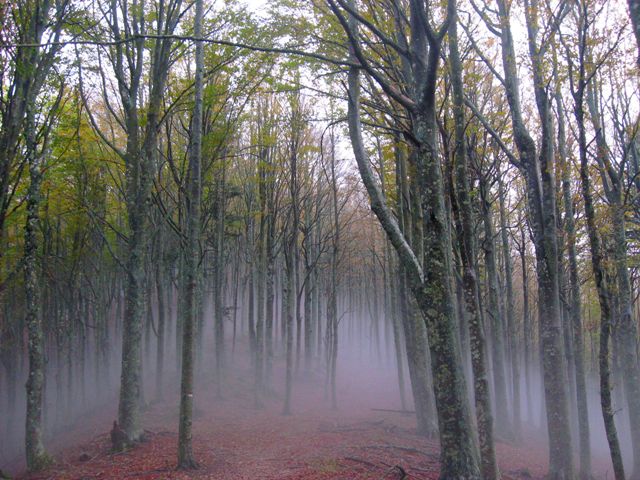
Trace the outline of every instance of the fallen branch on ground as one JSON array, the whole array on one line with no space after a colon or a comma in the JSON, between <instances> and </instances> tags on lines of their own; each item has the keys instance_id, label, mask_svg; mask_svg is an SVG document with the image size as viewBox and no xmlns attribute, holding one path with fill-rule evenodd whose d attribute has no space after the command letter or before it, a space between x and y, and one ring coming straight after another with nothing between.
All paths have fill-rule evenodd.
<instances>
[{"instance_id":1,"label":"fallen branch on ground","mask_svg":"<svg viewBox=\"0 0 640 480\"><path fill-rule=\"evenodd\" d=\"M394 445L388 444L390 445L371 445L360 447L360 448L383 449L394 449L411 453L428 456L436 456L436 454L429 452L417 449L418 448L400 446Z\"/></svg>"},{"instance_id":2,"label":"fallen branch on ground","mask_svg":"<svg viewBox=\"0 0 640 480\"><path fill-rule=\"evenodd\" d=\"M373 411L386 412L394 413L398 413L406 415L415 414L415 410L395 409L389 409L375 408L370 409Z\"/></svg>"}]
</instances>

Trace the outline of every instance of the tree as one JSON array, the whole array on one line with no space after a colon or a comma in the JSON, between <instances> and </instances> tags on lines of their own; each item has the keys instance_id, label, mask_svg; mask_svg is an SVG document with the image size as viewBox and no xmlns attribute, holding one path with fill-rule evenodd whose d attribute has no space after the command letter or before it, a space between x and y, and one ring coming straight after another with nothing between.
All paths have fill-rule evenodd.
<instances>
[{"instance_id":1,"label":"tree","mask_svg":"<svg viewBox=\"0 0 640 480\"><path fill-rule=\"evenodd\" d=\"M172 52L173 34L182 15L181 0L159 0L157 4L158 18L150 25L143 8L135 1L130 5L128 1L118 2L114 0L100 10L107 23L106 32L113 41L106 54L113 71L122 108L122 118L111 106L110 92L104 71L101 76L103 99L114 119L127 136L124 150L103 132L94 116L91 117L94 127L102 139L123 160L126 171L126 202L129 232L126 264L126 277L121 380L118 417L120 427L127 435L127 443L132 444L141 439L143 432L140 422L142 354L141 348L142 328L145 309L145 259L149 241L149 219L153 173L156 162L158 135L162 118L161 108ZM148 102L144 109L140 102L143 87L146 43L144 36L150 27L158 36L151 41L149 55L153 59L149 79ZM131 32L138 35L135 39L125 38Z\"/></svg>"},{"instance_id":2,"label":"tree","mask_svg":"<svg viewBox=\"0 0 640 480\"><path fill-rule=\"evenodd\" d=\"M36 99L32 98L27 106L25 114L25 155L29 170L29 187L27 193L27 216L25 230L24 263L25 300L26 304L26 323L28 332L29 352L29 371L27 383L26 444L27 469L34 471L40 470L48 466L52 460L45 451L43 441L42 411L43 407L45 365L44 338L41 310L41 290L37 258L39 247L38 230L40 219L41 193L40 188L43 172L43 165L50 153L50 135L54 116L48 118L44 125L38 126L36 122ZM52 106L52 113L56 111L64 90L60 87L60 94Z\"/></svg>"},{"instance_id":3,"label":"tree","mask_svg":"<svg viewBox=\"0 0 640 480\"><path fill-rule=\"evenodd\" d=\"M500 37L504 76L500 76L510 108L514 142L519 154L517 165L525 179L529 218L536 255L537 275L540 305L539 314L540 336L542 344L542 365L549 437L550 469L550 478L559 480L574 478L568 408L567 375L564 363L560 307L558 239L556 229L555 180L553 158L553 129L550 98L545 86L543 63L550 39L545 37L542 44L538 44L538 1L527 2L525 8L529 56L532 62L532 78L537 109L541 127L541 143L539 151L523 119L516 66L516 57L513 37L510 25L510 14L508 4L502 0L497 0L498 12L498 23L493 23L481 12L489 29ZM558 19L551 23L551 36L558 29Z\"/></svg>"},{"instance_id":4,"label":"tree","mask_svg":"<svg viewBox=\"0 0 640 480\"><path fill-rule=\"evenodd\" d=\"M588 160L588 149L585 108L587 88L595 72L589 72L586 65L588 36L592 21L589 15L588 2L584 1L577 6L577 40L578 52L575 60L567 48L567 58L570 88L574 103L574 114L578 131L578 149L579 153L581 189L587 225L586 225L591 254L591 261L600 307L600 328L599 363L601 408L616 480L625 478L624 467L614 417L611 389L609 355L609 345L613 320L612 293L609 286L609 277L604 264L604 254L601 238L596 226L596 218ZM575 262L575 252L571 252L573 240L570 236L570 261ZM581 464L583 478L588 478L588 470ZM570 220L569 233L571 234L572 220ZM577 286L572 285L574 296ZM580 320L574 319L574 324ZM565 39L564 46L568 45Z\"/></svg>"},{"instance_id":5,"label":"tree","mask_svg":"<svg viewBox=\"0 0 640 480\"><path fill-rule=\"evenodd\" d=\"M39 248L38 229L40 218L40 188L43 172L43 163L49 160L51 136L64 87L47 84L60 50L59 41L65 23L71 11L67 1L52 3L48 1L28 2L15 6L10 13L16 21L14 25L17 41L25 45L18 46L12 61L14 68L10 77L11 87L7 91L7 101L2 101L2 127L0 131L0 171L2 180L0 184L0 236L2 231L6 214L13 192L9 192L10 181L13 174L11 169L22 139L24 143L24 159L29 171L29 186L27 192L27 214L24 237L24 274L29 366L27 386L26 434L25 438L27 466L29 470L39 470L47 466L51 460L44 448L42 416L45 368L44 338L41 313L40 294L41 288L38 273L38 252ZM51 96L46 87L58 89L58 95L44 102L50 109L50 113L42 120L38 120L39 95ZM55 44L41 48L40 43L45 39Z\"/></svg>"},{"instance_id":6,"label":"tree","mask_svg":"<svg viewBox=\"0 0 640 480\"><path fill-rule=\"evenodd\" d=\"M185 317L183 323L181 392L178 452L178 468L188 469L198 467L192 452L192 425L194 390L193 386L194 366L194 329L198 312L197 300L198 275L200 259L200 250L199 241L201 226L200 211L201 193L202 134L203 118L203 90L204 46L200 39L196 43L195 62L194 109L191 124L191 140L189 154L189 187L185 262L186 278L184 308ZM194 36L197 40L202 36L203 10L203 0L197 0L194 24Z\"/></svg>"},{"instance_id":7,"label":"tree","mask_svg":"<svg viewBox=\"0 0 640 480\"><path fill-rule=\"evenodd\" d=\"M455 5L449 3L445 22L435 31L426 13L424 2L417 0L410 2L411 49L406 50L391 40L356 11L353 3L329 0L329 5L347 35L350 51L348 121L350 139L361 176L371 202L371 207L398 253L407 273L411 289L424 316L428 331L441 442L441 478L479 479L479 472L469 422L465 383L457 351L454 300L451 290L451 247L446 220L442 177L436 140L435 101L437 74L442 42L452 20ZM390 99L403 107L411 119L411 135L415 145L415 157L418 181L421 186L418 192L422 211L423 240L417 252L408 244L374 180L363 142L360 103L360 70L370 75ZM411 79L405 78L407 90L411 92L411 96L405 95L371 65L360 45L358 23L406 58L413 68Z\"/></svg>"},{"instance_id":8,"label":"tree","mask_svg":"<svg viewBox=\"0 0 640 480\"><path fill-rule=\"evenodd\" d=\"M489 386L486 369L486 345L481 316L479 298L478 279L474 260L477 252L474 240L474 228L472 202L470 194L467 146L465 134L464 96L461 59L459 53L457 27L458 21L457 12L449 30L449 58L453 96L453 108L455 127L455 143L454 154L457 196L454 203L454 214L463 273L464 305L468 319L477 422L479 435L482 474L485 479L497 479L499 475L495 455L493 432L493 419Z\"/></svg>"},{"instance_id":9,"label":"tree","mask_svg":"<svg viewBox=\"0 0 640 480\"><path fill-rule=\"evenodd\" d=\"M554 97L558 120L558 159L562 185L562 201L564 209L564 229L566 233L566 249L568 256L569 284L569 300L568 313L573 342L576 391L576 398L578 422L580 467L579 478L586 479L591 476L591 458L590 437L584 359L583 330L581 309L580 286L576 248L576 236L575 215L571 187L571 167L569 162L566 141L564 105L562 99L561 84L558 79L557 64L557 57L554 56L554 74L556 82L556 91Z\"/></svg>"}]
</instances>

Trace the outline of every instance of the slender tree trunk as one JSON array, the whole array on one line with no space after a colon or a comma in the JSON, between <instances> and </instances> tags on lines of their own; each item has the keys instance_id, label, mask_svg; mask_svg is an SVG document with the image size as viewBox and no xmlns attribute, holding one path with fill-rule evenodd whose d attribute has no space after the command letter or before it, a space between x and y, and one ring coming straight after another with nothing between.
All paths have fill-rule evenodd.
<instances>
[{"instance_id":1,"label":"slender tree trunk","mask_svg":"<svg viewBox=\"0 0 640 480\"><path fill-rule=\"evenodd\" d=\"M542 359L542 367L549 442L549 480L573 480L574 474L568 406L567 377L563 346L558 275L559 271L553 154L553 133L549 100L545 85L542 53L537 45L537 23L533 15L537 14L537 5L535 0L525 6L530 58L533 64L533 78L534 90L541 126L541 148L538 156L535 143L524 123L520 104L515 49L509 21L509 12L504 0L498 0L502 49L502 59L506 93L510 108L515 143L519 153L520 169L525 179L530 224L533 232L537 269L539 308L538 313Z\"/></svg>"},{"instance_id":2,"label":"slender tree trunk","mask_svg":"<svg viewBox=\"0 0 640 480\"><path fill-rule=\"evenodd\" d=\"M520 218L519 221L521 226L520 231L520 244L519 249L521 273L521 277L523 292L523 308L522 312L523 322L523 337L524 341L523 358L526 391L527 393L526 398L527 416L529 423L533 423L532 393L531 366L531 347L533 339L531 333L531 320L529 304L529 278L526 253L527 249L524 218Z\"/></svg>"},{"instance_id":3,"label":"slender tree trunk","mask_svg":"<svg viewBox=\"0 0 640 480\"><path fill-rule=\"evenodd\" d=\"M224 259L225 253L224 245L226 206L226 171L225 160L222 156L219 160L220 164L217 170L215 202L214 266L213 270L214 280L214 288L213 303L215 323L214 327L215 337L215 357L216 387L217 397L221 396L224 382L225 368L225 328L224 283ZM256 328L256 347L259 349L257 331ZM260 305L256 305L257 311L260 312Z\"/></svg>"},{"instance_id":4,"label":"slender tree trunk","mask_svg":"<svg viewBox=\"0 0 640 480\"><path fill-rule=\"evenodd\" d=\"M291 399L293 383L294 353L294 331L295 325L294 320L296 308L295 302L296 298L295 265L295 261L297 246L298 229L297 196L297 154L296 147L292 145L291 162L291 174L290 185L292 205L289 220L289 229L287 241L287 250L285 253L285 264L286 275L285 290L284 297L287 299L283 306L283 316L286 321L285 348L286 363L285 386L285 400L283 410L284 415L291 415Z\"/></svg>"},{"instance_id":5,"label":"slender tree trunk","mask_svg":"<svg viewBox=\"0 0 640 480\"><path fill-rule=\"evenodd\" d=\"M498 298L498 283L495 253L495 233L493 224L492 205L487 197L491 194L486 191L486 187L481 186L482 206L482 216L484 231L484 239L482 243L482 248L484 252L488 295L488 305L486 311L490 323L493 371L496 411L501 412L496 423L496 427L499 433L508 439L512 434L508 405L505 362L504 341L504 331L503 318L500 310Z\"/></svg>"},{"instance_id":6,"label":"slender tree trunk","mask_svg":"<svg viewBox=\"0 0 640 480\"><path fill-rule=\"evenodd\" d=\"M182 365L178 443L178 467L182 469L191 469L197 467L192 448L192 432L194 389L194 333L198 312L197 297L200 250L199 243L200 230L201 178L202 146L204 46L202 41L196 41L195 66L194 110L191 125L189 160L189 192L187 206L187 233L185 259L186 275L182 352ZM202 35L204 0L196 0L195 23L194 36L199 39Z\"/></svg>"},{"instance_id":7,"label":"slender tree trunk","mask_svg":"<svg viewBox=\"0 0 640 480\"><path fill-rule=\"evenodd\" d=\"M163 396L164 362L166 312L165 305L165 280L163 274L164 260L163 262L164 250L162 234L161 235L158 242L158 259L155 268L155 280L158 314L158 323L156 355L156 399L161 400Z\"/></svg>"},{"instance_id":8,"label":"slender tree trunk","mask_svg":"<svg viewBox=\"0 0 640 480\"><path fill-rule=\"evenodd\" d=\"M586 131L585 130L582 97L580 92L577 97L575 110L579 133L580 159L580 173L583 199L585 203L585 213L591 251L592 266L597 287L601 313L600 326L600 346L599 357L601 408L616 480L624 480L625 476L621 452L616 429L611 393L609 354L609 345L612 320L611 298L607 276L603 263L603 256L600 238L596 228L595 215L588 169Z\"/></svg>"},{"instance_id":9,"label":"slender tree trunk","mask_svg":"<svg viewBox=\"0 0 640 480\"><path fill-rule=\"evenodd\" d=\"M232 307L233 311L232 351L232 361L235 353L237 334L237 323L239 303L238 303L241 272L241 265L240 260L241 246L237 245L234 265L233 278L233 302Z\"/></svg>"},{"instance_id":10,"label":"slender tree trunk","mask_svg":"<svg viewBox=\"0 0 640 480\"><path fill-rule=\"evenodd\" d=\"M267 260L266 283L266 324L265 326L266 354L265 384L270 386L272 381L274 349L274 321L275 299L274 269L273 236L272 217L270 221L269 235L267 239Z\"/></svg>"},{"instance_id":11,"label":"slender tree trunk","mask_svg":"<svg viewBox=\"0 0 640 480\"><path fill-rule=\"evenodd\" d=\"M580 463L579 476L581 480L588 480L591 476L591 457L590 434L584 362L583 329L581 311L581 298L576 247L576 231L571 187L570 166L567 158L565 132L564 109L559 84L558 85L555 98L558 113L559 159L562 178L562 190L565 215L564 227L566 231L566 239L568 259L570 288L569 295L569 313L574 349L574 364L575 374Z\"/></svg>"},{"instance_id":12,"label":"slender tree trunk","mask_svg":"<svg viewBox=\"0 0 640 480\"><path fill-rule=\"evenodd\" d=\"M44 335L40 307L40 282L37 263L40 196L40 187L42 175L41 164L42 159L37 151L35 114L29 106L27 110L25 126L26 136L27 157L30 179L27 195L27 216L25 230L24 261L24 270L26 317L25 321L28 333L28 349L29 369L26 387L27 404L26 415L26 434L25 439L27 468L31 471L37 471L47 467L51 461L45 450L43 442L43 410L45 375L45 356Z\"/></svg>"},{"instance_id":13,"label":"slender tree trunk","mask_svg":"<svg viewBox=\"0 0 640 480\"><path fill-rule=\"evenodd\" d=\"M338 266L340 251L340 228L339 217L338 194L339 189L337 180L335 150L335 139L332 129L330 137L331 145L330 171L331 185L333 234L331 255L330 288L327 320L331 323L331 339L330 357L328 360L329 366L331 393L331 400L332 408L337 409L336 377L338 349Z\"/></svg>"},{"instance_id":14,"label":"slender tree trunk","mask_svg":"<svg viewBox=\"0 0 640 480\"><path fill-rule=\"evenodd\" d=\"M398 386L400 395L401 407L404 411L407 407L405 396L405 389L403 353L402 345L403 339L401 312L399 307L398 288L396 280L399 276L397 267L394 264L393 258L389 254L388 250L389 246L385 243L385 257L389 257L386 263L388 265L387 286L390 292L390 303L388 311L388 321L392 322L395 352L395 357L398 379Z\"/></svg>"},{"instance_id":15,"label":"slender tree trunk","mask_svg":"<svg viewBox=\"0 0 640 480\"><path fill-rule=\"evenodd\" d=\"M302 322L303 316L303 312L301 307L301 303L303 291L301 289L301 285L300 254L300 250L296 248L296 261L294 262L296 274L296 289L295 302L296 306L295 319L296 328L295 351L295 373L298 374L300 365L302 342L302 334L303 326Z\"/></svg>"},{"instance_id":16,"label":"slender tree trunk","mask_svg":"<svg viewBox=\"0 0 640 480\"><path fill-rule=\"evenodd\" d=\"M506 208L506 193L502 179L502 174L498 171L500 211L500 229L504 262L506 293L505 319L510 341L510 347L508 350L510 356L512 376L513 396L513 433L516 441L521 441L521 426L522 422L521 413L520 372L519 357L520 359L519 333L514 314L513 275L513 271L507 221Z\"/></svg>"},{"instance_id":17,"label":"slender tree trunk","mask_svg":"<svg viewBox=\"0 0 640 480\"><path fill-rule=\"evenodd\" d=\"M294 298L293 260L292 256L292 252L285 253L286 271L286 278L284 282L283 303L283 316L286 322L285 345L285 370L285 398L283 410L283 415L290 415L292 412L291 405L291 401L293 377L293 333L294 324L293 320Z\"/></svg>"},{"instance_id":18,"label":"slender tree trunk","mask_svg":"<svg viewBox=\"0 0 640 480\"><path fill-rule=\"evenodd\" d=\"M255 307L257 315L256 317L255 362L255 383L256 405L261 405L261 397L264 389L265 339L265 301L267 258L266 245L266 238L268 234L268 228L266 214L266 202L264 173L259 171L258 175L261 179L260 190L260 207L261 215L257 243L258 253L256 275L256 300ZM264 159L259 163L264 164Z\"/></svg>"},{"instance_id":19,"label":"slender tree trunk","mask_svg":"<svg viewBox=\"0 0 640 480\"><path fill-rule=\"evenodd\" d=\"M458 47L457 22L457 9L455 4L456 14L449 29L449 57L453 95L453 105L455 128L455 166L457 197L453 203L455 207L457 236L463 272L464 307L468 317L475 404L480 448L482 477L486 480L499 479L493 434L493 417L491 407L490 392L486 369L486 343L480 315L479 291L474 259L476 255L476 249L474 243L474 226L469 184L468 160L466 146L463 102L462 69Z\"/></svg>"},{"instance_id":20,"label":"slender tree trunk","mask_svg":"<svg viewBox=\"0 0 640 480\"><path fill-rule=\"evenodd\" d=\"M603 133L602 116L598 105L595 79L588 85L584 85L580 98L586 101L594 127L597 150L596 159L610 180L610 185L606 192L611 211L612 257L616 274L617 293L611 298L613 315L616 320L616 327L613 331L614 363L617 356L622 368L613 370L621 373L621 382L624 386L624 395L628 409L633 457L633 468L631 478L635 480L640 479L640 371L637 348L637 327L632 314L633 302L627 260L627 249L625 223L625 206L623 200L625 189L621 175L611 165L609 158L609 149Z\"/></svg>"},{"instance_id":21,"label":"slender tree trunk","mask_svg":"<svg viewBox=\"0 0 640 480\"><path fill-rule=\"evenodd\" d=\"M312 315L312 298L314 286L313 285L313 267L309 266L305 266L305 276L307 279L304 291L304 365L305 371L310 372L313 355L313 327L314 327Z\"/></svg>"},{"instance_id":22,"label":"slender tree trunk","mask_svg":"<svg viewBox=\"0 0 640 480\"><path fill-rule=\"evenodd\" d=\"M248 305L247 310L247 319L249 339L250 353L252 357L252 364L255 365L256 347L255 309L255 262L254 260L255 250L252 246L252 242L254 241L254 231L253 218L248 218L247 237L247 247L249 251L249 258L247 267L248 287L248 297L247 301Z\"/></svg>"}]
</instances>

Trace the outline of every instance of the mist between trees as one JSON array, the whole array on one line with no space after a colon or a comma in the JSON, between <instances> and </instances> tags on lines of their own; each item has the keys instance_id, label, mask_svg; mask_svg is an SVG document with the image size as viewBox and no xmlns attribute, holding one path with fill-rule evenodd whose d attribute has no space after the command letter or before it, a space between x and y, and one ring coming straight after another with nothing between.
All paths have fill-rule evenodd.
<instances>
[{"instance_id":1,"label":"mist between trees","mask_svg":"<svg viewBox=\"0 0 640 480\"><path fill-rule=\"evenodd\" d=\"M338 378L355 359L368 359L370 370L393 368L398 402L397 409L414 411L418 433L439 439L441 479L499 479L495 441L521 445L542 432L548 439L549 479L591 479L593 454L608 454L616 480L640 476L640 376L638 368L638 224L640 220L638 48L640 5L637 1L574 0L471 1L385 0L268 1L260 12L236 2L21 0L0 5L0 307L0 462L37 471L52 463L46 447L95 411L117 403L111 435L114 451L132 448L144 438L144 409L180 389L177 467L198 468L192 434L199 384L222 397L240 363L249 365L252 401L258 409L269 395L282 395L282 415L296 414L296 386L312 377L324 383L326 401L339 409Z\"/></svg>"}]
</instances>

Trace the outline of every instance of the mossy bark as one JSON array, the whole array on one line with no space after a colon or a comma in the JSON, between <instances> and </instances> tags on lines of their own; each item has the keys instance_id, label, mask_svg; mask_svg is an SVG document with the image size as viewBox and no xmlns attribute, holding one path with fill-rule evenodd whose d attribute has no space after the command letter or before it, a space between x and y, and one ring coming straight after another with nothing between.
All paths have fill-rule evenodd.
<instances>
[{"instance_id":1,"label":"mossy bark","mask_svg":"<svg viewBox=\"0 0 640 480\"><path fill-rule=\"evenodd\" d=\"M468 319L469 339L473 375L474 395L481 461L481 469L484 480L491 480L499 478L499 474L495 454L493 418L486 362L486 341L481 316L477 273L475 267L476 248L474 240L474 223L469 182L468 162L465 133L465 122L463 105L462 68L458 48L457 23L457 11L449 30L449 60L452 78L453 106L455 129L455 157L456 197L453 206L458 243L463 271L462 279L463 285L464 309Z\"/></svg>"},{"instance_id":2,"label":"mossy bark","mask_svg":"<svg viewBox=\"0 0 640 480\"><path fill-rule=\"evenodd\" d=\"M43 442L43 406L45 370L44 334L40 309L40 280L37 273L38 267L37 257L38 243L41 172L41 160L37 151L36 128L34 121L35 112L28 112L26 121L27 157L30 179L27 195L27 216L25 230L24 261L24 271L26 314L25 321L28 333L28 352L29 368L26 386L27 405L26 414L26 434L25 439L27 467L29 471L38 471L47 467L52 461L45 450Z\"/></svg>"},{"instance_id":3,"label":"mossy bark","mask_svg":"<svg viewBox=\"0 0 640 480\"><path fill-rule=\"evenodd\" d=\"M360 68L352 66L349 71L348 86L349 92L348 115L349 132L355 158L373 210L395 249L406 271L407 279L424 319L428 333L441 451L441 479L479 479L480 475L472 428L468 413L466 385L462 370L458 348L456 317L454 309L455 298L452 292L451 243L445 204L440 160L437 148L437 133L435 111L435 93L441 44L451 19L450 11L447 22L436 33L425 19L422 2L410 1L411 52L415 55L412 75L406 78L413 99L402 98L369 67L366 71L384 85L385 91L402 102L411 120L411 135L414 141L416 187L413 191L421 207L421 217L414 227L422 230L421 242L411 247L390 210L374 177L363 141L360 106ZM350 37L351 59L366 63L358 42L357 17L351 12L346 19L334 1L329 4ZM355 1L347 4L350 11L355 11Z\"/></svg>"},{"instance_id":4,"label":"mossy bark","mask_svg":"<svg viewBox=\"0 0 640 480\"><path fill-rule=\"evenodd\" d=\"M616 327L613 332L614 361L619 360L620 368L616 369L621 375L621 382L624 386L624 395L628 409L629 424L633 457L633 468L631 478L640 480L640 370L638 362L637 341L637 327L632 313L633 305L630 277L627 262L627 250L624 199L626 188L622 173L612 166L609 156L609 149L603 131L604 120L599 105L597 80L593 79L588 85L585 84L580 92L580 101L586 103L595 131L595 140L597 148L596 159L603 174L608 179L605 183L605 193L610 204L611 224L611 257L615 274L614 282L617 287L612 295L611 302ZM579 106L584 109L583 103Z\"/></svg>"},{"instance_id":5,"label":"mossy bark","mask_svg":"<svg viewBox=\"0 0 640 480\"><path fill-rule=\"evenodd\" d=\"M590 434L586 386L586 376L584 362L584 352L583 329L581 309L581 297L576 246L576 237L575 214L572 201L570 166L567 158L565 132L564 109L560 89L560 83L558 82L555 99L558 112L558 133L559 165L562 177L562 198L565 212L564 227L566 234L566 244L568 260L569 278L569 320L573 339L574 363L578 425L579 449L579 479L586 480L591 477L591 457Z\"/></svg>"},{"instance_id":6,"label":"mossy bark","mask_svg":"<svg viewBox=\"0 0 640 480\"><path fill-rule=\"evenodd\" d=\"M182 354L178 444L178 468L191 469L198 466L193 454L192 439L193 406L194 400L194 334L199 310L197 301L198 297L201 217L201 183L203 108L204 45L202 41L196 42L195 61L196 70L195 75L194 107L191 128L189 156L189 180L187 204L187 238L185 256L185 265L186 283L185 288ZM203 18L203 0L196 0L195 13L195 38L201 38Z\"/></svg>"},{"instance_id":7,"label":"mossy bark","mask_svg":"<svg viewBox=\"0 0 640 480\"><path fill-rule=\"evenodd\" d=\"M553 142L553 127L548 94L544 86L547 82L542 77L544 70L542 66L543 58L537 44L536 20L532 17L536 6L527 2L526 13L529 53L533 66L533 79L535 98L541 126L541 145L538 153L536 145L523 120L520 99L514 42L510 26L509 11L506 1L498 0L505 91L510 108L514 139L519 155L519 168L525 179L528 208L528 220L532 230L536 257L539 308L538 313L540 333L543 378L550 457L549 476L550 480L572 480L574 475L568 401L566 363L561 322L559 286L559 262L556 214L556 201Z\"/></svg>"}]
</instances>

